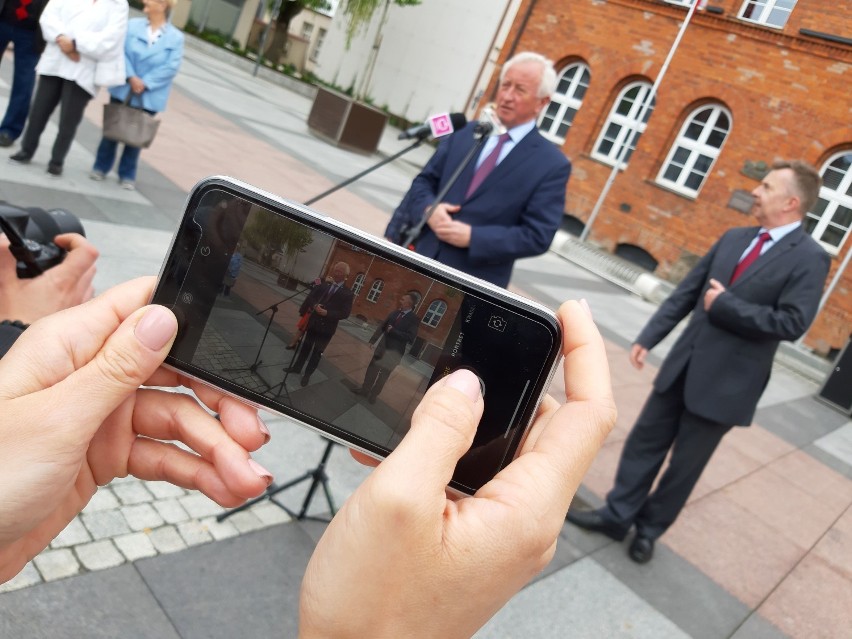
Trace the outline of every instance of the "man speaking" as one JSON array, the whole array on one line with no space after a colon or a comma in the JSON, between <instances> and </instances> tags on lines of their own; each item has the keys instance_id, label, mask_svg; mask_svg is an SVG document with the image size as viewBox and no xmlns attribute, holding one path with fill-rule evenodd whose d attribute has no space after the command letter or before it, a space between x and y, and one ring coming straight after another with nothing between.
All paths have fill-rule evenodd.
<instances>
[{"instance_id":1,"label":"man speaking","mask_svg":"<svg viewBox=\"0 0 852 639\"><path fill-rule=\"evenodd\" d=\"M419 236L413 241L414 249L421 254L500 286L508 285L515 259L539 255L547 250L563 217L566 185L571 171L570 162L558 148L538 133L535 121L555 90L557 78L551 62L537 53L523 52L508 60L503 67L496 102L496 115L506 132L489 138L478 157L466 166L433 211ZM402 203L394 213L384 235L393 241L400 241L405 228L416 225L430 207L477 142L475 134L477 123L471 123L444 140L423 170L414 180Z\"/></svg>"}]
</instances>

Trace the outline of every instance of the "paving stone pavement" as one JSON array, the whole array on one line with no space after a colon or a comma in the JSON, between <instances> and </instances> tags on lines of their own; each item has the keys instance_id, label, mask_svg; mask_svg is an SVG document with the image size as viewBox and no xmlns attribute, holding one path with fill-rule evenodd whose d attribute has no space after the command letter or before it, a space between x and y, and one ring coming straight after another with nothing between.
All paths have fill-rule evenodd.
<instances>
[{"instance_id":1,"label":"paving stone pavement","mask_svg":"<svg viewBox=\"0 0 852 639\"><path fill-rule=\"evenodd\" d=\"M852 620L852 421L813 400L819 382L777 365L752 428L735 430L726 438L677 524L662 539L652 564L637 566L626 558L624 545L565 526L552 565L478 633L478 637L660 637L847 637ZM128 478L102 487L84 511L14 579L0 586L0 637L213 637L294 635L299 580L324 524L308 520L296 522L279 506L266 500L219 523L214 517L223 510L204 496L161 483ZM43 207L62 206L79 215L101 254L96 285L99 290L132 277L158 272L189 188L208 174L229 174L299 202L371 166L378 158L343 152L310 135L305 125L311 100L239 69L191 41L157 140L142 156L137 192L123 192L112 178L96 184L87 178L99 136L99 109L105 98L92 101L70 154L62 180L45 176L43 149L30 167L10 166L0 151L0 199ZM672 343L671 337L651 353L649 369L639 373L627 366L625 351L655 306L551 252L517 264L511 287L553 307L568 298L588 298L606 341L620 415L616 427L587 476L577 499L597 506L610 485L622 442L649 388L653 370ZM431 150L423 148L314 205L318 210L374 233L381 233L389 215ZM318 436L277 415L264 414L274 439L255 456L281 482L315 466L325 446ZM328 466L332 496L341 503L369 472L335 448ZM12 66L6 58L0 68L0 106L7 98ZM305 483L279 497L293 511L302 505ZM386 156L403 148L389 129L380 147ZM319 495L308 514L322 516L330 507ZM554 381L553 394L564 393L563 380ZM240 357L216 363L246 365Z\"/></svg>"}]
</instances>

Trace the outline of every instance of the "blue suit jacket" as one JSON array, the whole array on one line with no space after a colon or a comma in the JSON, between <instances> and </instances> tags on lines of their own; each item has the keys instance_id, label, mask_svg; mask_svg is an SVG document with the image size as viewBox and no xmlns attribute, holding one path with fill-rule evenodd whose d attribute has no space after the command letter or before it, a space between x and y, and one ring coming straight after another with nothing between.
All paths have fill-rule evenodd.
<instances>
[{"instance_id":1,"label":"blue suit jacket","mask_svg":"<svg viewBox=\"0 0 852 639\"><path fill-rule=\"evenodd\" d=\"M149 48L147 35L148 19L143 17L129 20L125 44L125 54L126 74L128 78L135 76L142 79L146 87L140 98L135 96L131 101L132 106L141 107L147 111L160 112L165 109L173 79L177 73L183 56L184 34L170 23L165 24L161 37ZM108 90L111 96L123 101L130 91L129 83Z\"/></svg>"},{"instance_id":2,"label":"blue suit jacket","mask_svg":"<svg viewBox=\"0 0 852 639\"><path fill-rule=\"evenodd\" d=\"M570 162L558 148L533 129L508 154L468 199L465 194L474 174L475 160L468 165L444 198L445 202L461 205L461 210L452 217L473 227L469 248L458 248L440 241L427 225L415 243L416 252L500 286L509 284L514 261L519 258L535 256L547 250L563 218L566 186L571 170ZM416 224L466 156L476 141L473 134L475 123L447 137L418 176L392 218L385 235L397 242L402 226Z\"/></svg>"},{"instance_id":3,"label":"blue suit jacket","mask_svg":"<svg viewBox=\"0 0 852 639\"><path fill-rule=\"evenodd\" d=\"M691 312L691 319L664 361L654 382L654 389L663 393L685 372L684 403L689 411L706 419L727 425L749 425L753 418L758 401L769 380L774 356L780 341L798 339L807 329L815 317L830 265L829 255L800 227L789 233L756 260L732 285L728 285L739 258L760 229L747 227L728 230L689 273L648 322L635 342L648 349L653 348ZM705 311L703 301L711 278L719 281L727 290L716 298L709 311Z\"/></svg>"}]
</instances>

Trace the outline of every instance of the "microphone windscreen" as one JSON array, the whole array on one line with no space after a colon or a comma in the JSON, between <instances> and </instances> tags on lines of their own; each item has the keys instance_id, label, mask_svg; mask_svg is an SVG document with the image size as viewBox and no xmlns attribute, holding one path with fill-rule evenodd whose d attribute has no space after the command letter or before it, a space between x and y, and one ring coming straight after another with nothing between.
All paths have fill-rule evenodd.
<instances>
[{"instance_id":1,"label":"microphone windscreen","mask_svg":"<svg viewBox=\"0 0 852 639\"><path fill-rule=\"evenodd\" d=\"M467 123L467 119L463 113L451 113L450 118L452 125L454 131L457 131L465 127Z\"/></svg>"}]
</instances>

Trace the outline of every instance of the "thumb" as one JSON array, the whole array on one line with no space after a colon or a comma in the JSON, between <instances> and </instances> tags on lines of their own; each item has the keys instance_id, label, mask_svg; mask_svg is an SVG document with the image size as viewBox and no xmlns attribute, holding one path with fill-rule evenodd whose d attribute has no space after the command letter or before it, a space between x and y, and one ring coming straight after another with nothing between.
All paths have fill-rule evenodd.
<instances>
[{"instance_id":1,"label":"thumb","mask_svg":"<svg viewBox=\"0 0 852 639\"><path fill-rule=\"evenodd\" d=\"M479 379L472 371L460 369L445 377L431 387L413 414L410 430L395 450L379 467L376 473L381 472L384 481L390 481L403 494L438 498L441 504L445 498L445 490L451 479L458 460L469 449L484 408Z\"/></svg>"},{"instance_id":2,"label":"thumb","mask_svg":"<svg viewBox=\"0 0 852 639\"><path fill-rule=\"evenodd\" d=\"M85 416L84 423L94 431L128 396L149 379L164 360L174 340L177 330L177 320L170 310L162 306L152 305L138 310L121 323L115 331L87 363L45 392L58 395L67 413Z\"/></svg>"}]
</instances>

